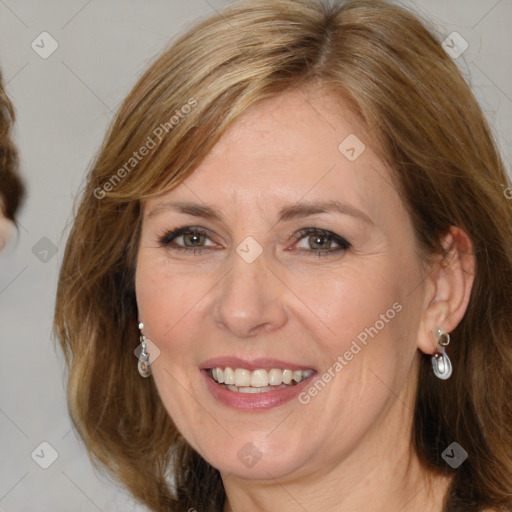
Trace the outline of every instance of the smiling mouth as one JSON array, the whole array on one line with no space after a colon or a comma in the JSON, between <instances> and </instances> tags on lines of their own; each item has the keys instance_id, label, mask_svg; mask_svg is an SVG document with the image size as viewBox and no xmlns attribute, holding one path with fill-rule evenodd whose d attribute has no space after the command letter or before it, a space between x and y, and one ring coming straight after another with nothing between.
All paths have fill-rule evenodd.
<instances>
[{"instance_id":1,"label":"smiling mouth","mask_svg":"<svg viewBox=\"0 0 512 512\"><path fill-rule=\"evenodd\" d=\"M208 369L207 374L220 386L235 392L244 393L260 393L293 387L311 376L315 371L311 369L295 370L275 368L269 369L257 369L253 371L243 368L218 367Z\"/></svg>"}]
</instances>

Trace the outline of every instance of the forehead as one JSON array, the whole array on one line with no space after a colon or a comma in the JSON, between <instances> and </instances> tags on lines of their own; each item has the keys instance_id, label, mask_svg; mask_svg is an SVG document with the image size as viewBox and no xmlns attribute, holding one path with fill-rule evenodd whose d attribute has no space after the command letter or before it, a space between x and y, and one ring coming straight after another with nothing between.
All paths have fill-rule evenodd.
<instances>
[{"instance_id":1,"label":"forehead","mask_svg":"<svg viewBox=\"0 0 512 512\"><path fill-rule=\"evenodd\" d=\"M184 182L162 196L150 200L151 207L170 198L214 203L224 211L235 205L268 209L279 209L281 203L306 199L311 201L324 200L337 200L349 203L356 207L369 209L369 214L379 215L380 211L388 209L399 200L387 169L371 148L372 142L356 117L342 100L331 94L294 91L256 103L233 123L198 167Z\"/></svg>"},{"instance_id":2,"label":"forehead","mask_svg":"<svg viewBox=\"0 0 512 512\"><path fill-rule=\"evenodd\" d=\"M309 168L312 175L319 171L317 162L331 161L336 163L341 155L339 148L340 143L352 134L358 133L360 139L365 139L366 135L350 110L346 109L340 100L332 95L313 95L305 91L294 91L256 103L231 125L200 166L200 170L218 164L236 161L251 170L258 166L261 173L274 172L278 169L285 173L302 173L304 176Z\"/></svg>"}]
</instances>

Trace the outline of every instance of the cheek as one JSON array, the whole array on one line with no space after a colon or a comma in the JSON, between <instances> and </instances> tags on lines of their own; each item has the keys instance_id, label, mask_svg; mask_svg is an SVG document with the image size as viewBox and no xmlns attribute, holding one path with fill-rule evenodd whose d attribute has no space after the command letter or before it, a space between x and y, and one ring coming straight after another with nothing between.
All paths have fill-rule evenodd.
<instances>
[{"instance_id":1,"label":"cheek","mask_svg":"<svg viewBox=\"0 0 512 512\"><path fill-rule=\"evenodd\" d=\"M314 334L317 353L322 362L320 367L326 379L333 382L333 389L337 388L336 396L352 396L355 400L353 404L364 398L366 403L389 392L383 382L393 389L398 389L408 374L416 354L416 336L420 319L418 294L410 293L419 282L419 268L414 257L393 257L389 251L383 251L379 257L374 254L358 258L357 264L347 261L342 270L320 275L307 274L295 283L294 291L312 311L302 315L307 331Z\"/></svg>"},{"instance_id":2,"label":"cheek","mask_svg":"<svg viewBox=\"0 0 512 512\"><path fill-rule=\"evenodd\" d=\"M392 276L391 265L385 261L369 261L363 265L360 260L356 263L343 263L340 269L327 273L307 273L300 277L296 276L293 285L294 292L310 311L308 315L302 315L303 319L308 318L309 327L314 329L320 339L337 350L343 348L343 344L355 337L366 328L372 326L378 321L378 326L382 331L381 316L391 309L385 320L396 317L392 308L394 303L400 300L401 292L399 281ZM339 348L340 340L344 341Z\"/></svg>"},{"instance_id":3,"label":"cheek","mask_svg":"<svg viewBox=\"0 0 512 512\"><path fill-rule=\"evenodd\" d=\"M174 272L170 275L166 270L165 264L160 259L155 259L150 250L140 250L135 277L136 297L140 321L144 323L145 334L160 350L159 356L151 366L152 376L164 405L180 431L190 431L191 425L200 425L203 420L199 412L190 407L190 397L183 389L191 390L195 384L187 370L189 366L182 363L190 358L194 353L192 348L197 341L194 337L193 326L196 324L194 314L197 315L197 305L205 292L197 287L193 277Z\"/></svg>"},{"instance_id":4,"label":"cheek","mask_svg":"<svg viewBox=\"0 0 512 512\"><path fill-rule=\"evenodd\" d=\"M193 274L187 274L176 272L170 272L166 270L165 262L153 257L145 251L140 251L135 279L137 305L140 319L145 324L146 334L157 342L161 342L166 339L179 339L171 334L175 331L179 331L182 323L186 323L186 317L196 308L206 291L206 285L194 279Z\"/></svg>"}]
</instances>

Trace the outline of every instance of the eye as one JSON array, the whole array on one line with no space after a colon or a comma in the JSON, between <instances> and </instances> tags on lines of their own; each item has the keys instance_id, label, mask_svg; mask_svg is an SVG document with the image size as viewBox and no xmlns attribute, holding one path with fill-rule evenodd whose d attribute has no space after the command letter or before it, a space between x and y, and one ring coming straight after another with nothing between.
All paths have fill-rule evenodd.
<instances>
[{"instance_id":1,"label":"eye","mask_svg":"<svg viewBox=\"0 0 512 512\"><path fill-rule=\"evenodd\" d=\"M209 238L208 233L201 228L191 227L184 227L170 231L159 237L159 244L164 247L174 250L189 252L202 252L203 248L208 247L215 246L215 244L205 245L205 243ZM176 241L180 241L183 243L176 243Z\"/></svg>"},{"instance_id":2,"label":"eye","mask_svg":"<svg viewBox=\"0 0 512 512\"><path fill-rule=\"evenodd\" d=\"M338 253L348 249L352 246L348 241L332 232L316 228L305 228L296 234L295 237L299 242L296 246L299 246L301 240L305 238L305 243L306 247L301 247L301 250L305 250L316 256L320 256ZM332 248L333 243L339 247Z\"/></svg>"},{"instance_id":3,"label":"eye","mask_svg":"<svg viewBox=\"0 0 512 512\"><path fill-rule=\"evenodd\" d=\"M300 250L315 256L323 256L338 253L348 249L352 246L348 241L332 232L316 228L305 228L294 235L294 238L299 242L295 244ZM211 240L208 232L201 228L196 227L186 226L165 233L159 237L159 245L168 249L185 252L200 253L207 248L217 246ZM306 247L300 247L301 239L305 239ZM207 245L209 239L211 243ZM333 243L337 246L333 248Z\"/></svg>"}]
</instances>

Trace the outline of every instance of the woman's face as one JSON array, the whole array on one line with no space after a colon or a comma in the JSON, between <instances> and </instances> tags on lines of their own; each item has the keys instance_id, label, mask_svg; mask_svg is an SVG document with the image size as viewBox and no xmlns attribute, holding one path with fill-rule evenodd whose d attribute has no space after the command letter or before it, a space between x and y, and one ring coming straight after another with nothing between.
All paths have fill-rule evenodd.
<instances>
[{"instance_id":1,"label":"woman's face","mask_svg":"<svg viewBox=\"0 0 512 512\"><path fill-rule=\"evenodd\" d=\"M136 273L136 295L143 332L160 351L151 368L162 401L174 423L193 448L225 475L253 479L291 478L329 471L340 462L357 463L404 445L411 420L417 371L417 354L426 292L411 223L384 165L369 146L369 136L335 97L288 93L255 105L231 127L193 174L172 191L146 202ZM215 383L213 375L232 384Z\"/></svg>"},{"instance_id":2,"label":"woman's face","mask_svg":"<svg viewBox=\"0 0 512 512\"><path fill-rule=\"evenodd\" d=\"M0 194L0 252L9 244L16 238L17 233L17 229L13 221L6 217L4 213L4 204L2 196Z\"/></svg>"}]
</instances>

